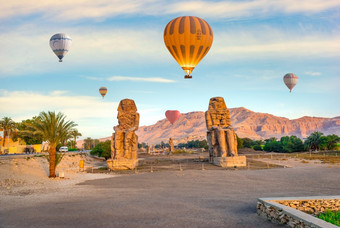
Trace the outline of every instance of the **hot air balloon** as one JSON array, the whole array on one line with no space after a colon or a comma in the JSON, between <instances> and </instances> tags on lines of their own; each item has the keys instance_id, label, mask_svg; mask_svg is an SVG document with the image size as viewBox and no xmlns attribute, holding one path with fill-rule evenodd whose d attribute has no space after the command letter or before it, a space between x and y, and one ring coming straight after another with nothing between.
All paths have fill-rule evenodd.
<instances>
[{"instance_id":1,"label":"hot air balloon","mask_svg":"<svg viewBox=\"0 0 340 228\"><path fill-rule=\"evenodd\" d=\"M67 34L61 33L60 33L53 35L50 39L50 46L53 51L57 56L59 58L59 62L62 62L63 57L66 55L70 48L72 43L72 39Z\"/></svg>"},{"instance_id":2,"label":"hot air balloon","mask_svg":"<svg viewBox=\"0 0 340 228\"><path fill-rule=\"evenodd\" d=\"M103 99L104 97L105 96L107 92L107 88L105 87L100 87L99 92L101 95Z\"/></svg>"},{"instance_id":3,"label":"hot air balloon","mask_svg":"<svg viewBox=\"0 0 340 228\"><path fill-rule=\"evenodd\" d=\"M178 63L186 73L185 78L193 78L190 74L196 66L208 52L212 44L213 40L213 33L211 28L208 23L204 20L198 17L192 16L181 16L183 17L178 17L170 21L165 28L164 33L164 41L167 48L171 54Z\"/></svg>"},{"instance_id":4,"label":"hot air balloon","mask_svg":"<svg viewBox=\"0 0 340 228\"><path fill-rule=\"evenodd\" d=\"M284 76L283 80L286 85L290 90L290 92L291 92L293 88L294 88L298 81L298 76L296 74L292 73L288 73Z\"/></svg>"},{"instance_id":5,"label":"hot air balloon","mask_svg":"<svg viewBox=\"0 0 340 228\"><path fill-rule=\"evenodd\" d=\"M180 112L177 110L167 110L165 113L166 118L168 119L171 124L173 124L177 121L180 116Z\"/></svg>"}]
</instances>

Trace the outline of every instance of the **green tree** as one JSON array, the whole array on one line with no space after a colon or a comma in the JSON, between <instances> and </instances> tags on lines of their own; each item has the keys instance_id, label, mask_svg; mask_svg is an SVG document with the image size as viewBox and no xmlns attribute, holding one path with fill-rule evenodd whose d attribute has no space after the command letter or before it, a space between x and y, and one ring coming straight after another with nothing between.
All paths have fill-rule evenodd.
<instances>
[{"instance_id":1,"label":"green tree","mask_svg":"<svg viewBox=\"0 0 340 228\"><path fill-rule=\"evenodd\" d=\"M323 133L319 132L314 132L307 138L304 144L307 149L312 150L320 150L320 146L321 146L324 140L322 136L323 136Z\"/></svg>"},{"instance_id":2,"label":"green tree","mask_svg":"<svg viewBox=\"0 0 340 228\"><path fill-rule=\"evenodd\" d=\"M334 150L336 147L338 142L339 144L340 140L340 137L334 134L330 135L327 135L326 137L327 139L326 146L328 150Z\"/></svg>"},{"instance_id":3,"label":"green tree","mask_svg":"<svg viewBox=\"0 0 340 228\"><path fill-rule=\"evenodd\" d=\"M55 173L56 165L56 161L57 157L56 150L57 145L63 142L76 125L73 121L66 121L66 116L60 112L57 114L54 112L49 111L47 112L41 112L38 119L28 126L28 130L35 135L41 135L43 140L49 142L49 177L52 178L56 177Z\"/></svg>"},{"instance_id":4,"label":"green tree","mask_svg":"<svg viewBox=\"0 0 340 228\"><path fill-rule=\"evenodd\" d=\"M111 141L109 140L104 141L106 142L100 142L92 149L90 153L91 155L95 155L99 157L104 157L106 160L111 157Z\"/></svg>"},{"instance_id":5,"label":"green tree","mask_svg":"<svg viewBox=\"0 0 340 228\"><path fill-rule=\"evenodd\" d=\"M7 117L3 117L2 121L1 119L0 122L0 128L4 129L3 130L3 148L5 145L5 141L6 137L11 137L11 135L16 129L16 124L11 118Z\"/></svg>"},{"instance_id":6,"label":"green tree","mask_svg":"<svg viewBox=\"0 0 340 228\"><path fill-rule=\"evenodd\" d=\"M254 144L253 149L257 151L262 150L263 150L261 146L262 145L257 145L259 144L255 145Z\"/></svg>"},{"instance_id":7,"label":"green tree","mask_svg":"<svg viewBox=\"0 0 340 228\"><path fill-rule=\"evenodd\" d=\"M78 136L82 136L82 134L78 132L78 131L77 129L73 129L70 133L70 136L73 137L73 142L71 143L72 147L72 148L76 148L76 141Z\"/></svg>"},{"instance_id":8,"label":"green tree","mask_svg":"<svg viewBox=\"0 0 340 228\"><path fill-rule=\"evenodd\" d=\"M243 140L237 136L237 148L239 149L244 147L243 142Z\"/></svg>"},{"instance_id":9,"label":"green tree","mask_svg":"<svg viewBox=\"0 0 340 228\"><path fill-rule=\"evenodd\" d=\"M242 138L243 143L243 147L247 148L251 148L253 146L252 141L250 138Z\"/></svg>"},{"instance_id":10,"label":"green tree","mask_svg":"<svg viewBox=\"0 0 340 228\"><path fill-rule=\"evenodd\" d=\"M92 149L93 141L94 140L90 137L86 137L88 138L84 139L84 148L87 150Z\"/></svg>"},{"instance_id":11,"label":"green tree","mask_svg":"<svg viewBox=\"0 0 340 228\"><path fill-rule=\"evenodd\" d=\"M42 136L40 135L34 135L32 132L28 131L27 131L30 125L32 125L39 117L36 116L31 119L24 120L17 124L18 129L19 131L19 135L18 133L19 138L23 139L27 145L40 144L42 143Z\"/></svg>"},{"instance_id":12,"label":"green tree","mask_svg":"<svg viewBox=\"0 0 340 228\"><path fill-rule=\"evenodd\" d=\"M281 138L280 142L282 147L282 151L281 152L291 153L292 152L297 152L304 151L304 148L302 140L298 138L299 137L292 135L294 136L289 136L281 137Z\"/></svg>"},{"instance_id":13,"label":"green tree","mask_svg":"<svg viewBox=\"0 0 340 228\"><path fill-rule=\"evenodd\" d=\"M266 138L265 143L264 145L263 150L269 152L281 152L283 151L281 142L279 141L274 137L273 137L269 139L267 139Z\"/></svg>"}]
</instances>

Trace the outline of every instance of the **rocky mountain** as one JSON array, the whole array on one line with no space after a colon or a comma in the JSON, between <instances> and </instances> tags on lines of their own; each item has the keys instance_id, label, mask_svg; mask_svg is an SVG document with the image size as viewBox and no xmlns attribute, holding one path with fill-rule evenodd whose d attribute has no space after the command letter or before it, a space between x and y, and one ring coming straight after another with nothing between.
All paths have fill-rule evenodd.
<instances>
[{"instance_id":1,"label":"rocky mountain","mask_svg":"<svg viewBox=\"0 0 340 228\"><path fill-rule=\"evenodd\" d=\"M279 138L288 135L295 135L301 138L306 138L313 132L318 131L322 132L326 135L331 134L335 134L340 135L340 116L332 118L310 117L307 116L291 120L287 118L274 116L270 114L254 112L245 108L241 107L239 108L231 108L230 111L231 122L239 138L248 137L252 139L263 139L273 137ZM177 121L172 126L167 119L162 119L153 125L140 127L138 131L136 132L139 138L139 142L145 142L151 144L156 144L162 141L166 143L171 136L174 140L175 144L197 139L201 140L206 138L206 130L204 112L191 112L182 114Z\"/></svg>"}]
</instances>

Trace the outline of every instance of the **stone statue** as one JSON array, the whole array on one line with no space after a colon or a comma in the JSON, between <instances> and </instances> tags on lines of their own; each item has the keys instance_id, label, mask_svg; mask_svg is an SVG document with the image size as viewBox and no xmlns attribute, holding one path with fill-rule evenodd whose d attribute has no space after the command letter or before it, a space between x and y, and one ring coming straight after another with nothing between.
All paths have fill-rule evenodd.
<instances>
[{"instance_id":1,"label":"stone statue","mask_svg":"<svg viewBox=\"0 0 340 228\"><path fill-rule=\"evenodd\" d=\"M174 146L173 139L171 138L169 138L169 143L170 149L169 147L169 152L173 152L174 150Z\"/></svg>"},{"instance_id":2,"label":"stone statue","mask_svg":"<svg viewBox=\"0 0 340 228\"><path fill-rule=\"evenodd\" d=\"M212 162L213 157L230 157L237 156L237 138L235 133L231 125L230 117L229 112L224 101L223 97L214 97L210 99L208 111L205 112L206 124L207 130L207 139L209 147L209 152L210 162Z\"/></svg>"},{"instance_id":3,"label":"stone statue","mask_svg":"<svg viewBox=\"0 0 340 228\"><path fill-rule=\"evenodd\" d=\"M150 154L151 153L151 149L150 145L147 145L147 153Z\"/></svg>"},{"instance_id":4,"label":"stone statue","mask_svg":"<svg viewBox=\"0 0 340 228\"><path fill-rule=\"evenodd\" d=\"M137 113L137 108L134 101L130 99L121 100L117 110L118 112L117 119L118 117L118 126L115 126L114 129L115 133L112 134L111 145L111 155L112 159L110 161L112 164L112 169L123 169L123 167L134 168L138 163L137 157L138 141L138 137L135 133L139 126L139 113ZM108 163L110 168L109 161Z\"/></svg>"}]
</instances>

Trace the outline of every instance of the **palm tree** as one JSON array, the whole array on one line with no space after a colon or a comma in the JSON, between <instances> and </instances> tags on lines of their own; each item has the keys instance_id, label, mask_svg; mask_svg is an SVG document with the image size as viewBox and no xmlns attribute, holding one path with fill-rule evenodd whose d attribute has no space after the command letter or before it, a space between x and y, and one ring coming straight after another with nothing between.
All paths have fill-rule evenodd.
<instances>
[{"instance_id":1,"label":"palm tree","mask_svg":"<svg viewBox=\"0 0 340 228\"><path fill-rule=\"evenodd\" d=\"M322 143L323 137L322 139L323 133L316 131L318 132L314 132L306 139L305 144L305 145L308 149L315 150L320 150L320 146Z\"/></svg>"},{"instance_id":2,"label":"palm tree","mask_svg":"<svg viewBox=\"0 0 340 228\"><path fill-rule=\"evenodd\" d=\"M70 134L73 138L74 136L74 144L73 148L77 147L76 146L76 141L78 136L82 136L82 134L77 131L79 130L75 129L71 131Z\"/></svg>"},{"instance_id":3,"label":"palm tree","mask_svg":"<svg viewBox=\"0 0 340 228\"><path fill-rule=\"evenodd\" d=\"M13 133L16 128L16 124L12 119L8 117L4 117L1 121L0 119L0 128L2 128L4 133L3 136L3 146L2 144L3 148L5 145L5 141L6 137Z\"/></svg>"},{"instance_id":4,"label":"palm tree","mask_svg":"<svg viewBox=\"0 0 340 228\"><path fill-rule=\"evenodd\" d=\"M91 145L93 144L93 139L90 137L86 137L88 138L84 139L84 148L87 149L91 149Z\"/></svg>"},{"instance_id":5,"label":"palm tree","mask_svg":"<svg viewBox=\"0 0 340 228\"><path fill-rule=\"evenodd\" d=\"M44 141L48 141L49 145L49 177L52 178L56 177L55 171L56 167L56 148L58 144L63 142L69 135L70 131L72 131L74 126L78 126L72 121L65 121L66 116L60 112L57 114L54 112L48 111L50 112L41 112L38 119L31 124L29 124L29 128L31 132L32 132L36 135L41 135L43 140Z\"/></svg>"}]
</instances>

